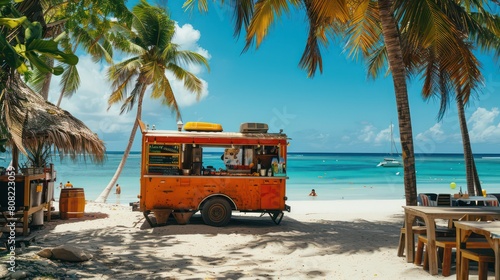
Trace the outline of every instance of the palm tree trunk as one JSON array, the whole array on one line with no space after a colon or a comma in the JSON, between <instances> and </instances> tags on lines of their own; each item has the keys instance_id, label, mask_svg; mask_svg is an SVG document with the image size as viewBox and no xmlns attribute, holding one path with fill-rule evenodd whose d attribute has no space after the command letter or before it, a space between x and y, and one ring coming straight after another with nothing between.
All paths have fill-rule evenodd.
<instances>
[{"instance_id":1,"label":"palm tree trunk","mask_svg":"<svg viewBox=\"0 0 500 280\"><path fill-rule=\"evenodd\" d=\"M95 201L101 203L105 203L109 194L114 186L120 175L125 165L127 159L132 147L134 141L138 126L138 122L141 118L142 112L142 106L144 94L147 87L145 85L141 91L140 95L138 99L136 119L133 126L130 136L128 144L125 150L121 161L117 168L116 172L108 184Z\"/></svg>"},{"instance_id":2,"label":"palm tree trunk","mask_svg":"<svg viewBox=\"0 0 500 280\"><path fill-rule=\"evenodd\" d=\"M64 92L66 91L66 83L64 83L64 85L62 89L61 90L60 97L59 95L58 101L56 105L58 107L60 107L60 105L64 96Z\"/></svg>"},{"instance_id":3,"label":"palm tree trunk","mask_svg":"<svg viewBox=\"0 0 500 280\"><path fill-rule=\"evenodd\" d=\"M458 114L461 132L464 152L464 159L466 166L466 172L467 190L469 194L474 195L482 195L482 190L481 185L477 171L472 151L469 134L465 116L463 100L461 98L457 98L457 102Z\"/></svg>"},{"instance_id":4,"label":"palm tree trunk","mask_svg":"<svg viewBox=\"0 0 500 280\"><path fill-rule=\"evenodd\" d=\"M482 189L480 180L478 174L477 170L473 156L471 156L471 160L474 174L473 173L475 187L476 193L476 195L482 195ZM472 152L471 150L471 155L473 155Z\"/></svg>"},{"instance_id":5,"label":"palm tree trunk","mask_svg":"<svg viewBox=\"0 0 500 280\"><path fill-rule=\"evenodd\" d=\"M48 100L49 90L51 82L52 74L51 72L47 72L49 73L45 74L45 78L43 82L42 88L40 93L45 100ZM51 58L47 58L47 60L46 61L48 66L52 68L54 64L54 60ZM59 107L59 105L56 106Z\"/></svg>"},{"instance_id":6,"label":"palm tree trunk","mask_svg":"<svg viewBox=\"0 0 500 280\"><path fill-rule=\"evenodd\" d=\"M379 13L385 45L387 49L389 66L392 74L395 91L398 115L400 135L400 139L402 147L402 154L404 166L404 182L406 205L417 205L417 189L416 184L415 161L411 121L406 82L406 73L401 48L401 44L398 30L393 13L393 0L378 0Z\"/></svg>"},{"instance_id":7,"label":"palm tree trunk","mask_svg":"<svg viewBox=\"0 0 500 280\"><path fill-rule=\"evenodd\" d=\"M471 148L467 125L465 116L463 100L457 96L456 101L458 113L459 122L461 131L463 145L465 166L466 168L466 174L467 190L470 195L475 195L474 182L474 177L473 162L471 161L472 157L472 153Z\"/></svg>"}]
</instances>

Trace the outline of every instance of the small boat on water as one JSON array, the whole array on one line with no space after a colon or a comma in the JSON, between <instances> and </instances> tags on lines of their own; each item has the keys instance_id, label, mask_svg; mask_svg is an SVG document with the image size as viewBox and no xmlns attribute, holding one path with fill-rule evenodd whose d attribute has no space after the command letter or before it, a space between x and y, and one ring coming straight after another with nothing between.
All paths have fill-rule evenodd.
<instances>
[{"instance_id":1,"label":"small boat on water","mask_svg":"<svg viewBox=\"0 0 500 280\"><path fill-rule=\"evenodd\" d=\"M402 162L396 159L391 157L392 158L385 158L376 166L379 167L399 167L403 165ZM390 154L392 157L394 150L396 154L398 154L397 149L393 135L393 124L391 123L390 129L391 147L391 152Z\"/></svg>"},{"instance_id":2,"label":"small boat on water","mask_svg":"<svg viewBox=\"0 0 500 280\"><path fill-rule=\"evenodd\" d=\"M376 166L378 167L382 166L383 167L398 167L402 166L402 162L399 161L393 158L385 158Z\"/></svg>"}]
</instances>

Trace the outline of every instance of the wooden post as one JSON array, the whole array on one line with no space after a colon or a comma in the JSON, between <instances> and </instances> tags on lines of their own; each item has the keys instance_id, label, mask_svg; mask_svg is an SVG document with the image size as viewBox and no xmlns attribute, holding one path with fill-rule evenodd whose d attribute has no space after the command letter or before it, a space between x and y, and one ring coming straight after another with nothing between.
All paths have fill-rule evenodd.
<instances>
[{"instance_id":1,"label":"wooden post","mask_svg":"<svg viewBox=\"0 0 500 280\"><path fill-rule=\"evenodd\" d=\"M19 158L19 151L16 145L14 143L12 150L12 165L16 174L19 173L18 166L20 165L18 164Z\"/></svg>"}]
</instances>

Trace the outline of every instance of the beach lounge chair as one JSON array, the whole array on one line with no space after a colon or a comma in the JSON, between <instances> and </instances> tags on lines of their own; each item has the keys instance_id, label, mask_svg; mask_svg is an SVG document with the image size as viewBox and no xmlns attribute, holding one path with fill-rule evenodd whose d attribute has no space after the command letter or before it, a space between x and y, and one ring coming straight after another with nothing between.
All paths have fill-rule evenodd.
<instances>
[{"instance_id":1,"label":"beach lounge chair","mask_svg":"<svg viewBox=\"0 0 500 280\"><path fill-rule=\"evenodd\" d=\"M496 195L492 194L487 194L487 198L488 197L496 198L497 199L493 201L489 201L487 202L488 206L494 206L498 207L499 205L498 197Z\"/></svg>"},{"instance_id":2,"label":"beach lounge chair","mask_svg":"<svg viewBox=\"0 0 500 280\"><path fill-rule=\"evenodd\" d=\"M489 195L494 196L498 199L496 200L499 200L500 202L500 193L489 193L488 196L491 196Z\"/></svg>"},{"instance_id":3,"label":"beach lounge chair","mask_svg":"<svg viewBox=\"0 0 500 280\"><path fill-rule=\"evenodd\" d=\"M420 198L420 205L423 206L436 206L437 204L436 200L437 196L436 194L428 193L420 193L418 197Z\"/></svg>"},{"instance_id":4,"label":"beach lounge chair","mask_svg":"<svg viewBox=\"0 0 500 280\"><path fill-rule=\"evenodd\" d=\"M452 203L451 194L438 194L437 197L437 206L452 206Z\"/></svg>"}]
</instances>

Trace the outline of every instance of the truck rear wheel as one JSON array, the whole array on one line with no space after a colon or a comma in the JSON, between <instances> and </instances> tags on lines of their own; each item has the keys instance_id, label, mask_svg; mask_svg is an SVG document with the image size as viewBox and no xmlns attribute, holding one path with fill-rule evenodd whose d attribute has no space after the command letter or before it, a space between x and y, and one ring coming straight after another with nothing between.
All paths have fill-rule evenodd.
<instances>
[{"instance_id":1,"label":"truck rear wheel","mask_svg":"<svg viewBox=\"0 0 500 280\"><path fill-rule=\"evenodd\" d=\"M213 226L220 227L224 226L228 224L231 218L232 210L230 205L228 201L222 198L212 198L207 201L203 208L201 212L202 214L202 218L205 224Z\"/></svg>"}]
</instances>

